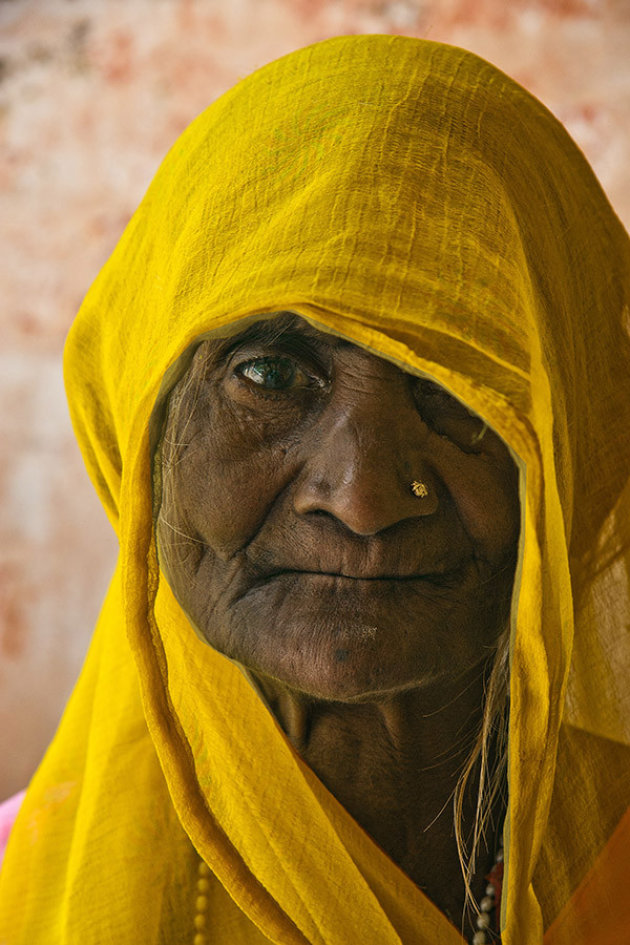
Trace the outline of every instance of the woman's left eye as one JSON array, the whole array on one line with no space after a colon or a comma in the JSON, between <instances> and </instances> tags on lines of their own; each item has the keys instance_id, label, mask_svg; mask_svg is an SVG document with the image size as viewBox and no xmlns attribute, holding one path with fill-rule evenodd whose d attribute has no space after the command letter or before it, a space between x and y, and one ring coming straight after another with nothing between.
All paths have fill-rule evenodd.
<instances>
[{"instance_id":1,"label":"woman's left eye","mask_svg":"<svg viewBox=\"0 0 630 945\"><path fill-rule=\"evenodd\" d=\"M472 447L477 447L485 434L487 428L482 419L473 413L447 391L429 381L420 381L416 386L418 397L418 408L422 417L437 433L448 438L467 451L471 451ZM472 452L478 452L476 448Z\"/></svg>"},{"instance_id":2,"label":"woman's left eye","mask_svg":"<svg viewBox=\"0 0 630 945\"><path fill-rule=\"evenodd\" d=\"M266 356L249 360L237 366L235 372L255 385L267 391L284 391L309 388L318 388L324 386L324 381L316 376L309 374L292 358L279 356Z\"/></svg>"}]
</instances>

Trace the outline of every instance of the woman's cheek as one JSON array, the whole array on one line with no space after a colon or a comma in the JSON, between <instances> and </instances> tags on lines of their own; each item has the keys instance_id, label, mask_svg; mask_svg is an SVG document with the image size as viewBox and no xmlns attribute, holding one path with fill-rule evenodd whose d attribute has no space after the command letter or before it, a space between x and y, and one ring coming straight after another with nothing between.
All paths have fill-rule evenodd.
<instances>
[{"instance_id":1,"label":"woman's cheek","mask_svg":"<svg viewBox=\"0 0 630 945\"><path fill-rule=\"evenodd\" d=\"M514 469L496 462L488 462L487 458L472 456L464 458L460 457L436 470L451 497L463 526L479 553L488 560L500 563L508 551L512 549L517 538L520 524L519 503L513 499L519 493L514 483Z\"/></svg>"},{"instance_id":2,"label":"woman's cheek","mask_svg":"<svg viewBox=\"0 0 630 945\"><path fill-rule=\"evenodd\" d=\"M182 468L178 477L188 496L183 512L196 536L220 558L226 560L246 544L258 531L276 497L290 477L284 470L284 452L279 449L253 449L225 452L209 449L200 463L196 462L193 468Z\"/></svg>"}]
</instances>

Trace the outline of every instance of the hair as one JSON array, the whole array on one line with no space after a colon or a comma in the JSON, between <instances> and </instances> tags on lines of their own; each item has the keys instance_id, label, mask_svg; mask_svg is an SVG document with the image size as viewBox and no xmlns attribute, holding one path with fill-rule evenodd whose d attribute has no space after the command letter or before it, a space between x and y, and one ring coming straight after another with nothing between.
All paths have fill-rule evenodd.
<instances>
[{"instance_id":1,"label":"hair","mask_svg":"<svg viewBox=\"0 0 630 945\"><path fill-rule=\"evenodd\" d=\"M507 760L509 713L509 655L510 629L509 621L499 638L494 658L487 678L482 719L473 747L460 775L453 796L454 829L459 859L465 884L466 897L463 916L480 914L480 907L472 893L471 882L476 870L480 851L489 834L497 835L503 824L493 823L493 812L499 799L503 800L503 807L507 806ZM466 837L464 833L464 804L467 791L476 773L478 780L475 814L471 836Z\"/></svg>"}]
</instances>

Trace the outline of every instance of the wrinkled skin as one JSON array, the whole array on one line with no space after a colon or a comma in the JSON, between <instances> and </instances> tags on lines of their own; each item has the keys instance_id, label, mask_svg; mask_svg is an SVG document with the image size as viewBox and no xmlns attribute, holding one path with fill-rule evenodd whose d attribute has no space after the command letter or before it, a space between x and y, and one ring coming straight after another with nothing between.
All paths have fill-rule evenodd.
<instances>
[{"instance_id":1,"label":"wrinkled skin","mask_svg":"<svg viewBox=\"0 0 630 945\"><path fill-rule=\"evenodd\" d=\"M197 632L212 646L247 667L289 737L319 777L392 858L457 922L465 893L453 838L450 798L480 720L485 674L509 615L520 523L517 469L503 441L490 429L477 441L482 421L444 390L356 346L315 329L296 316L263 320L227 342L204 341L171 397L162 453L163 493L157 528L161 567ZM429 495L420 499L410 490L413 479L425 482ZM489 851L472 888L482 892ZM474 798L469 797L464 813L471 820Z\"/></svg>"}]
</instances>

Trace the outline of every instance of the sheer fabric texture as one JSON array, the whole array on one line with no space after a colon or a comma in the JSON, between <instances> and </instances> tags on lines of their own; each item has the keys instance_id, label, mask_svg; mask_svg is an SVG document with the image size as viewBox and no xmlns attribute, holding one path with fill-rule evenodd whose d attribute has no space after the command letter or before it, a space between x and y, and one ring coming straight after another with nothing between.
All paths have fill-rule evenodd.
<instances>
[{"instance_id":1,"label":"sheer fabric texture","mask_svg":"<svg viewBox=\"0 0 630 945\"><path fill-rule=\"evenodd\" d=\"M620 881L629 875L630 713L630 342L628 238L584 158L558 121L529 92L469 51L395 35L328 39L263 67L209 107L174 144L112 256L89 292L68 338L64 364L71 415L89 472L120 541L120 556L83 671L51 746L28 791L11 836L0 879L0 942L15 945L192 943L198 857L211 867L208 942L298 945L463 945L461 934L367 836L300 760L240 669L199 641L158 571L152 517L150 418L171 366L204 334L241 331L247 320L285 309L440 383L475 410L506 442L519 466L522 530L511 616L509 782L502 942L506 945L610 945L626 940L630 917Z\"/></svg>"}]
</instances>

